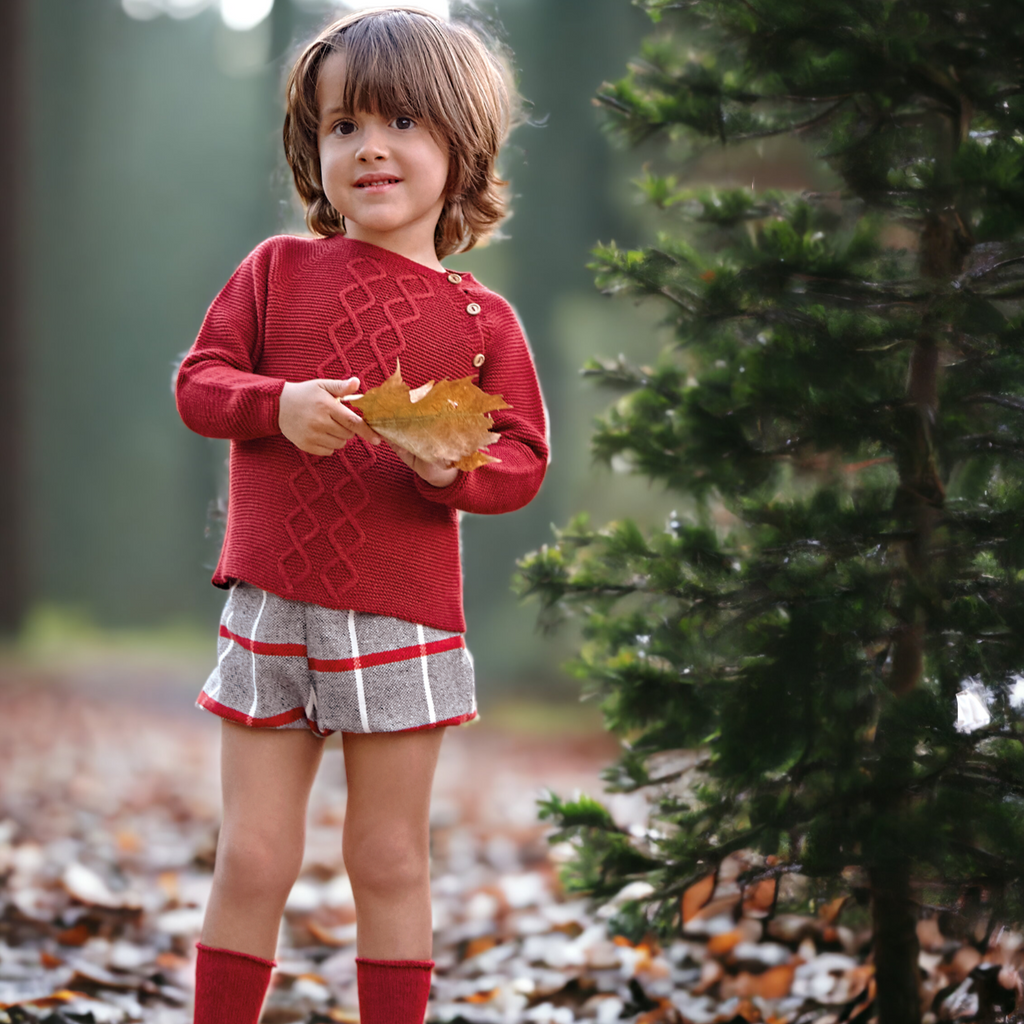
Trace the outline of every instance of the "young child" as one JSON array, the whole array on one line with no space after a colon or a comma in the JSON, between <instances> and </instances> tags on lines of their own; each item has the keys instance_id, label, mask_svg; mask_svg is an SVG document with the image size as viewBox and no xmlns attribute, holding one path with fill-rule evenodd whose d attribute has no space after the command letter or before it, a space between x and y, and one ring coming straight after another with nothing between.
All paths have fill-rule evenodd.
<instances>
[{"instance_id":1,"label":"young child","mask_svg":"<svg viewBox=\"0 0 1024 1024\"><path fill-rule=\"evenodd\" d=\"M406 7L353 13L329 26L301 53L288 78L284 146L314 238L273 237L249 254L213 303L177 378L177 406L187 426L204 436L231 439L229 513L223 549L212 581L230 591L221 621L218 663L197 702L222 718L223 817L212 892L198 948L195 1017L196 1024L256 1024L267 989L284 903L302 863L306 806L326 734L342 731L348 793L342 849L358 912L357 974L361 1024L422 1024L433 965L429 877L428 797L444 728L476 717L472 662L464 645L458 512L503 513L522 507L536 495L548 463L545 414L532 360L514 313L502 298L440 262L488 237L506 212L495 162L514 98L501 63L470 29ZM501 460L468 473L419 459L381 439L343 399L383 383L398 364L408 385L468 376L512 405L493 416L500 439L488 450Z\"/></svg>"}]
</instances>

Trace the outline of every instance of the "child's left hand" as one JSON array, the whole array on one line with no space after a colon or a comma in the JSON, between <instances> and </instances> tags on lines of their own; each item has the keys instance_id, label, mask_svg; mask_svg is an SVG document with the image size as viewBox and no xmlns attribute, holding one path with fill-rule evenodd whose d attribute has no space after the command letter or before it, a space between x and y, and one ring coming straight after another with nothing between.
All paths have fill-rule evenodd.
<instances>
[{"instance_id":1,"label":"child's left hand","mask_svg":"<svg viewBox=\"0 0 1024 1024\"><path fill-rule=\"evenodd\" d=\"M403 462L427 483L439 488L449 486L457 478L459 471L453 466L447 467L419 458L407 450L388 440L387 443Z\"/></svg>"}]
</instances>

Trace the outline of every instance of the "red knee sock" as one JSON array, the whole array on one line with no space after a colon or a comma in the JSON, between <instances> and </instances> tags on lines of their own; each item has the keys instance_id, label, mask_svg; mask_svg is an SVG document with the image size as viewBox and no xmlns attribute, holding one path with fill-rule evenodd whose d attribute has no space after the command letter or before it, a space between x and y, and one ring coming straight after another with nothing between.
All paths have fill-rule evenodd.
<instances>
[{"instance_id":1,"label":"red knee sock","mask_svg":"<svg viewBox=\"0 0 1024 1024\"><path fill-rule=\"evenodd\" d=\"M249 954L211 947L197 943L196 982L194 1024L257 1024L275 962Z\"/></svg>"},{"instance_id":2,"label":"red knee sock","mask_svg":"<svg viewBox=\"0 0 1024 1024\"><path fill-rule=\"evenodd\" d=\"M434 961L400 960L378 960L356 957L360 1024L423 1024L431 983L431 973Z\"/></svg>"}]
</instances>

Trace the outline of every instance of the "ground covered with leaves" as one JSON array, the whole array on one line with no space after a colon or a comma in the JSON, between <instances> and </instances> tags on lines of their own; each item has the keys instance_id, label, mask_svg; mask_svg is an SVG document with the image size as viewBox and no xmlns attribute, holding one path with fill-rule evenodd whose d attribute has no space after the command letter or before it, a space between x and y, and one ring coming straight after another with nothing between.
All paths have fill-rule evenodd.
<instances>
[{"instance_id":1,"label":"ground covered with leaves","mask_svg":"<svg viewBox=\"0 0 1024 1024\"><path fill-rule=\"evenodd\" d=\"M597 909L561 890L557 867L573 850L550 842L535 803L545 791L600 793L599 771L614 755L615 743L600 731L522 725L501 714L449 731L439 768L432 812L436 973L428 1020L469 1024L571 1024L578 1020L656 1024L868 1022L874 989L867 916L852 898L815 902L804 879L784 875L741 887L737 880L751 865L739 854L685 895L685 928L672 942L628 941L607 928L618 906ZM133 684L130 672L102 672L102 684L76 673L35 674L7 666L0 675L0 1022L187 1024L195 944L210 887L218 821L216 720L193 709L180 683L161 691L159 678ZM356 1021L354 905L340 854L345 802L342 750L331 742L314 792L306 861L288 904L265 1023ZM921 964L932 1020L1012 1019L1020 1000L1024 937L981 920L966 932L938 914L920 922ZM620 793L609 802L619 825L642 841L647 823L644 799ZM644 892L639 882L617 902Z\"/></svg>"}]
</instances>

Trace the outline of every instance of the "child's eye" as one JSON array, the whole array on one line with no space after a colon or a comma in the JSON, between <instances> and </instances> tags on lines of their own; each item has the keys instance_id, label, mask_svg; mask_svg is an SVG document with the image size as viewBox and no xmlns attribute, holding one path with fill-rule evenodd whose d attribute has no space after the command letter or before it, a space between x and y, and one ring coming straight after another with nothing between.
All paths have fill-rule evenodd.
<instances>
[{"instance_id":1,"label":"child's eye","mask_svg":"<svg viewBox=\"0 0 1024 1024\"><path fill-rule=\"evenodd\" d=\"M349 135L356 130L356 125L351 120L343 120L336 123L333 127L332 131L337 134L344 136Z\"/></svg>"},{"instance_id":2,"label":"child's eye","mask_svg":"<svg viewBox=\"0 0 1024 1024\"><path fill-rule=\"evenodd\" d=\"M412 118L404 116L400 116L395 118L393 123L396 128L402 130L406 130L415 126L415 122Z\"/></svg>"}]
</instances>

